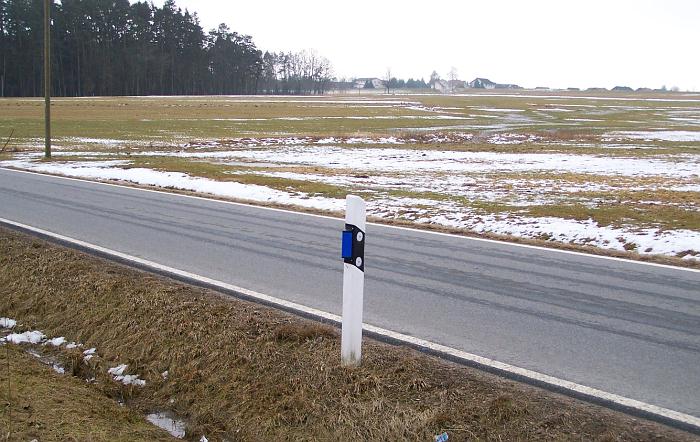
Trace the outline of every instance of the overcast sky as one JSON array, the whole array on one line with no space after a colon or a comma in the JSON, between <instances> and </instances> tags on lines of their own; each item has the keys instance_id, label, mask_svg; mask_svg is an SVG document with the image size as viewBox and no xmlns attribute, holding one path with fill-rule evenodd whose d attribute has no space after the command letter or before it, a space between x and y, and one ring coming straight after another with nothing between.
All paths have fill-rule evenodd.
<instances>
[{"instance_id":1,"label":"overcast sky","mask_svg":"<svg viewBox=\"0 0 700 442\"><path fill-rule=\"evenodd\" d=\"M388 67L399 78L428 78L434 69L445 78L454 65L461 79L470 80L477 76L503 83L517 83L526 87L612 87L618 85L645 87L677 86L684 90L700 90L700 0L496 0L484 1L452 0L411 2L396 0L358 0L341 2L325 0L262 0L250 1L214 0L176 0L179 7L197 12L206 31L224 21L236 32L252 35L257 46L262 50L291 51L312 48L331 60L338 77L384 76ZM154 0L159 7L164 0Z\"/></svg>"}]
</instances>

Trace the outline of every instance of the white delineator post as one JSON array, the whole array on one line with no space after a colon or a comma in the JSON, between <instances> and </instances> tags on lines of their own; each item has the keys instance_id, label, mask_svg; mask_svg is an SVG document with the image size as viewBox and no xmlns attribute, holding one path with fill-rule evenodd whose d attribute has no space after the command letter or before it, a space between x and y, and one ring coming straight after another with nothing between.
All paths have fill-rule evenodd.
<instances>
[{"instance_id":1,"label":"white delineator post","mask_svg":"<svg viewBox=\"0 0 700 442\"><path fill-rule=\"evenodd\" d=\"M342 327L341 356L343 365L359 365L361 358L362 330L364 279L364 247L366 227L366 205L364 200L360 197L349 195L347 199L346 220L346 229L344 233L343 244L344 271L343 288ZM353 233L351 242L349 231ZM351 245L348 251L348 241Z\"/></svg>"}]
</instances>

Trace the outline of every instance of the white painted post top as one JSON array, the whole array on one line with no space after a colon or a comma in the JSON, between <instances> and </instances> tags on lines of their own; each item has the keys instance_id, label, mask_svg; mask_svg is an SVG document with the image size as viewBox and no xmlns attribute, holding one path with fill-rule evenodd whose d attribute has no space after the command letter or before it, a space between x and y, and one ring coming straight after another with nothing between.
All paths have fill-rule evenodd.
<instances>
[{"instance_id":1,"label":"white painted post top","mask_svg":"<svg viewBox=\"0 0 700 442\"><path fill-rule=\"evenodd\" d=\"M364 232L366 232L366 202L361 198L354 195L348 195L346 199L347 206L345 222L348 224L354 225Z\"/></svg>"}]
</instances>

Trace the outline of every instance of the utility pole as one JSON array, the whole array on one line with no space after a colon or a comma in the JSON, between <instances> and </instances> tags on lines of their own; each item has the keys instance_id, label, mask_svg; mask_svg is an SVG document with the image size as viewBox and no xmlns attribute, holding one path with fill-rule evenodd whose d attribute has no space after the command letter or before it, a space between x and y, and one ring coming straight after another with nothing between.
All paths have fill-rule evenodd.
<instances>
[{"instance_id":1,"label":"utility pole","mask_svg":"<svg viewBox=\"0 0 700 442\"><path fill-rule=\"evenodd\" d=\"M51 42L50 33L51 18L50 16L51 0L44 0L44 72L45 104L45 159L51 159L51 115L50 111L51 105L51 55L50 46Z\"/></svg>"}]
</instances>

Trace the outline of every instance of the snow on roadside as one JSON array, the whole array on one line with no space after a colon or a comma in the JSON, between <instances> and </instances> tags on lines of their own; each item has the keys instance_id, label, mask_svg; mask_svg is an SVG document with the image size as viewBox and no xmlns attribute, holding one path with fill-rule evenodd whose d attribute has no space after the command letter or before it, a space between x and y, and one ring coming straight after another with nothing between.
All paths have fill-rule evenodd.
<instances>
[{"instance_id":1,"label":"snow on roadside","mask_svg":"<svg viewBox=\"0 0 700 442\"><path fill-rule=\"evenodd\" d=\"M64 337L58 337L46 341L43 345L50 345L55 347L59 347L66 343L66 338Z\"/></svg>"},{"instance_id":2,"label":"snow on roadside","mask_svg":"<svg viewBox=\"0 0 700 442\"><path fill-rule=\"evenodd\" d=\"M84 357L83 358L86 362L89 361L96 356L96 348L91 348L89 349L84 351L83 353Z\"/></svg>"},{"instance_id":3,"label":"snow on roadside","mask_svg":"<svg viewBox=\"0 0 700 442\"><path fill-rule=\"evenodd\" d=\"M21 344L31 344L35 345L39 344L59 347L66 343L65 337L59 337L48 339L46 335L40 331L29 331L22 333L12 333L3 338L0 338L0 342L7 342L18 345ZM116 382L120 382L125 385L133 385L142 387L146 385L146 381L139 378L139 375L124 375L124 371L128 368L128 365L123 364L108 370L108 374L110 374ZM87 362L97 356L97 349L93 347L87 350L83 351L83 359ZM15 328L17 321L6 318L0 318L0 328ZM65 374L65 369L60 365L51 360L49 365L59 374ZM44 356L33 350L28 350L28 353L44 361ZM72 343L66 346L66 349L70 349L82 347L81 344Z\"/></svg>"},{"instance_id":4,"label":"snow on roadside","mask_svg":"<svg viewBox=\"0 0 700 442\"><path fill-rule=\"evenodd\" d=\"M124 375L124 373L127 369L129 365L123 364L109 369L108 372L113 378L117 382L119 382L125 385L145 386L146 382L144 380L140 379L138 375Z\"/></svg>"},{"instance_id":5,"label":"snow on roadside","mask_svg":"<svg viewBox=\"0 0 700 442\"><path fill-rule=\"evenodd\" d=\"M224 182L190 176L186 174L177 172L164 172L143 168L124 169L119 167L129 162L119 161L94 162L80 162L64 164L56 163L35 163L29 161L17 160L0 162L0 165L8 166L40 172L59 174L74 177L108 180L120 180L139 184L193 191L208 194L258 202L270 202L280 204L285 204L324 210L341 210L345 204L344 200L312 196L299 192L287 192L269 188L264 186L243 184L235 182Z\"/></svg>"},{"instance_id":6,"label":"snow on roadside","mask_svg":"<svg viewBox=\"0 0 700 442\"><path fill-rule=\"evenodd\" d=\"M42 342L46 339L46 335L39 331L28 331L23 333L17 334L14 333L7 336L3 339L7 342L19 345L20 344L38 344Z\"/></svg>"},{"instance_id":7,"label":"snow on roadside","mask_svg":"<svg viewBox=\"0 0 700 442\"><path fill-rule=\"evenodd\" d=\"M532 181L498 183L507 187L485 186L473 179L480 174L507 171L544 171L588 173L617 176L661 176L688 180L687 191L696 191L700 160L698 156L686 155L683 162L666 161L660 158L614 158L589 155L544 154L516 154L395 149L347 149L325 145L310 146L287 146L269 150L247 150L220 152L170 152L163 155L230 160L242 159L302 165L316 165L336 169L401 173L400 177L391 176L355 177L294 174L285 172L273 175L283 178L319 181L351 188L362 188L379 196L368 200L368 215L455 227L479 232L511 235L528 238L546 238L564 243L585 244L616 250L634 249L640 253L675 255L685 253L685 259L700 259L700 232L688 230L660 231L629 226L618 227L600 226L591 220L585 221L544 217L532 218L519 214L485 214L448 201L382 196L381 186L391 189L433 192L481 201L497 201L509 192L525 199L509 203L520 206L551 203L557 193L566 193L573 197L580 190L596 190L596 185L582 189L563 186L545 179L538 188ZM320 209L343 211L344 200L280 191L262 186L209 180L181 173L121 168L129 161L81 162L62 164L13 160L1 164L32 170L86 178L121 180L142 184L181 189L252 201L287 204Z\"/></svg>"},{"instance_id":8,"label":"snow on roadside","mask_svg":"<svg viewBox=\"0 0 700 442\"><path fill-rule=\"evenodd\" d=\"M10 319L11 318L6 318L2 317L4 318L0 318L0 328L9 329L10 329L14 328L17 324L16 320Z\"/></svg>"}]
</instances>

